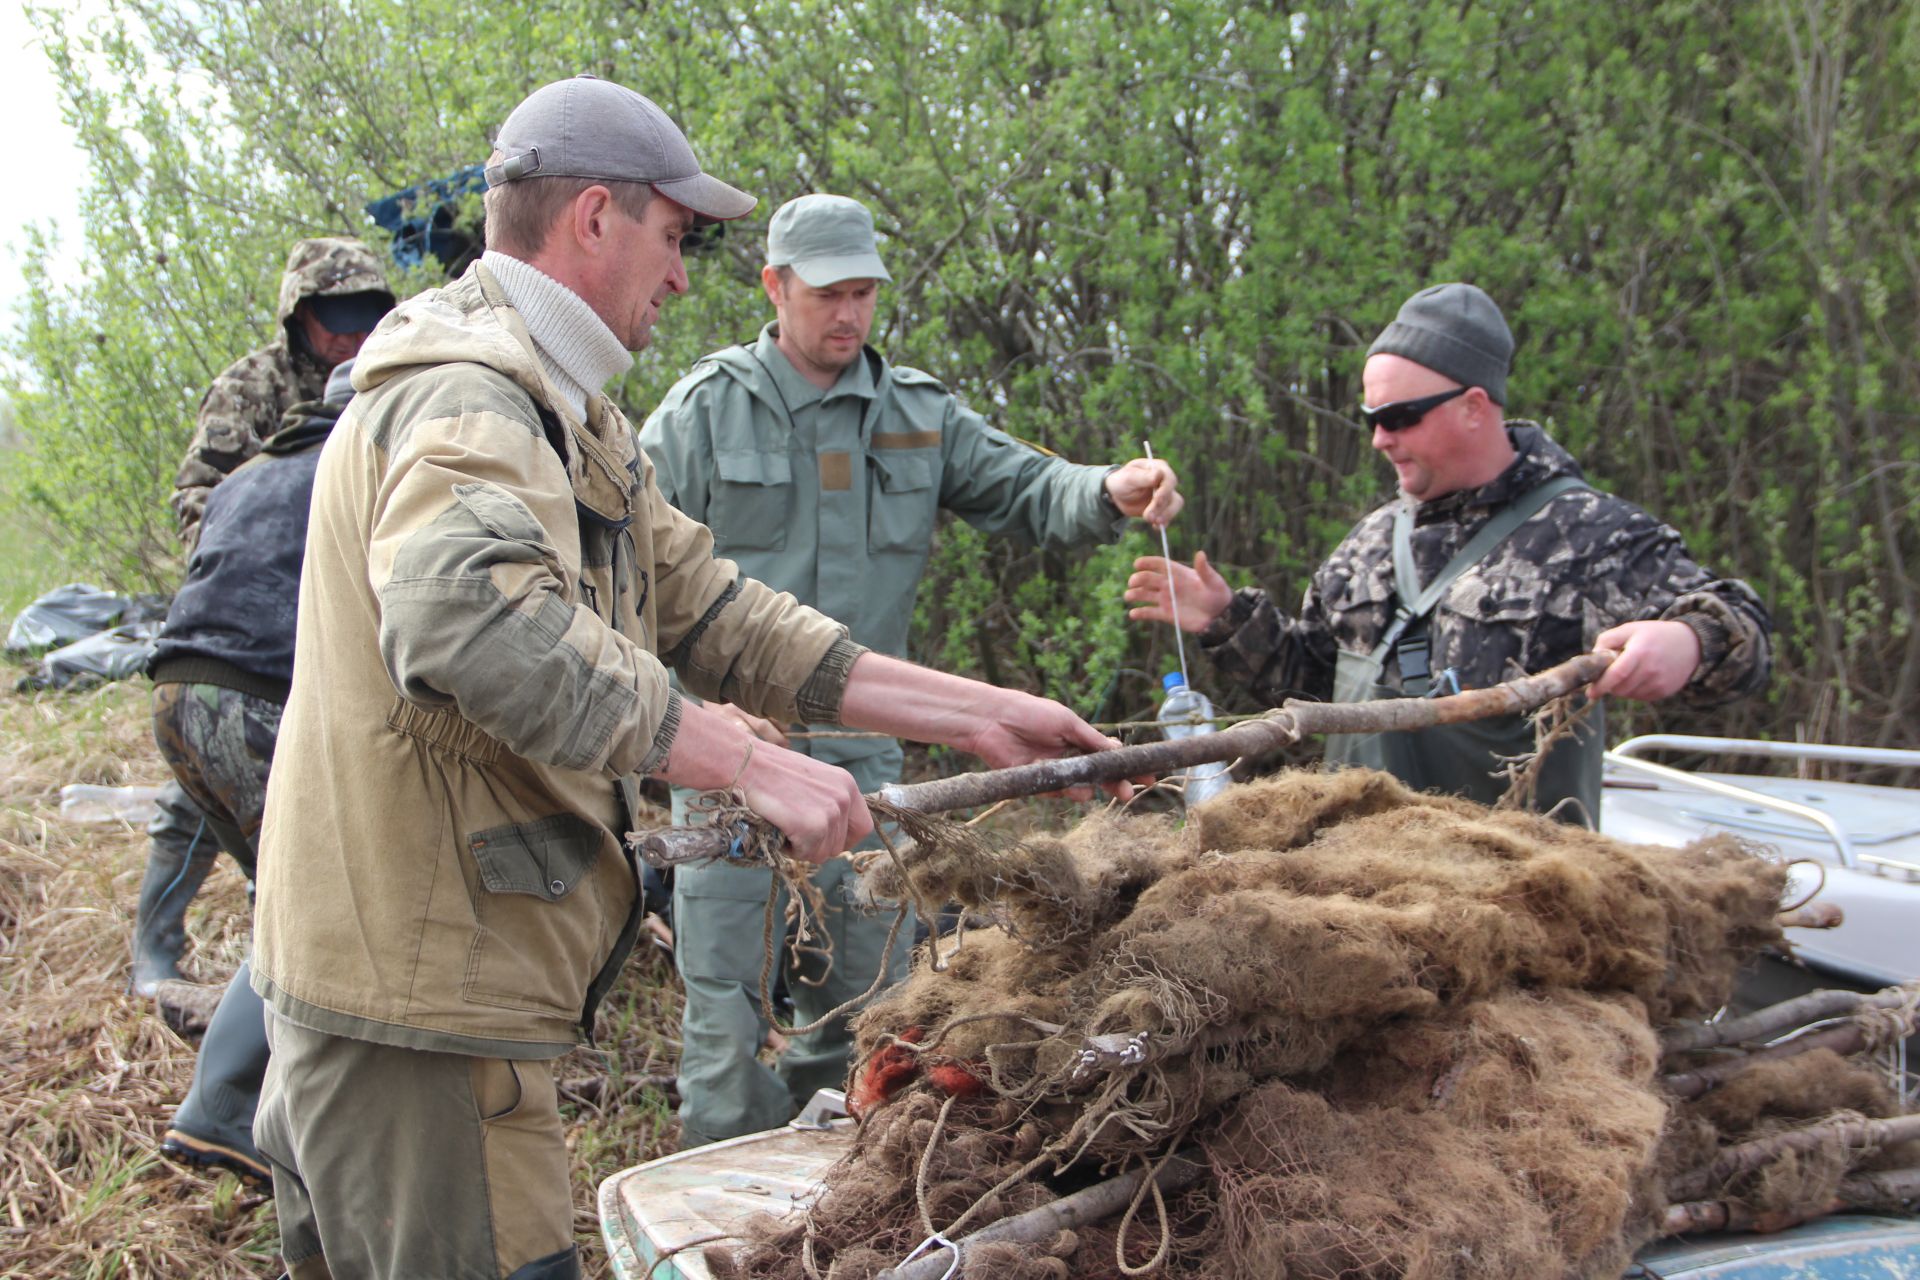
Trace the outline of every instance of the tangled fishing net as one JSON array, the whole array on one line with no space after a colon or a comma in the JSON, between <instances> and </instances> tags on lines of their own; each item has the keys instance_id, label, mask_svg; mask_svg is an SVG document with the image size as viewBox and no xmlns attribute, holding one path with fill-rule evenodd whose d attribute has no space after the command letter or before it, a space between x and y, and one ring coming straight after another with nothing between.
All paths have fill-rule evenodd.
<instances>
[{"instance_id":1,"label":"tangled fishing net","mask_svg":"<svg viewBox=\"0 0 1920 1280\"><path fill-rule=\"evenodd\" d=\"M1112 1176L1190 1160L1200 1175L1163 1196L1147 1178L1118 1214L1019 1242L969 1247L958 1274L973 1278L1172 1276L1323 1277L1618 1276L1637 1246L1660 1232L1670 1200L1725 1195L1757 1211L1833 1198L1852 1170L1915 1162L1913 1144L1866 1154L1840 1138L1702 1183L1721 1151L1833 1112L1885 1118L1900 1108L1875 1072L1831 1053L1760 1066L1685 1106L1663 1090L1660 1027L1710 1014L1726 1001L1740 963L1782 936L1776 918L1787 872L1726 837L1675 850L1637 847L1521 813L1411 792L1381 773L1291 774L1226 792L1179 827L1160 817L1096 816L1062 838L999 842L966 828L904 814L916 846L873 871L878 894L925 903L956 902L989 925L938 940L910 978L861 1015L851 1100L864 1122L805 1214L751 1223L742 1246L708 1251L716 1275L869 1278L936 1236L953 1240Z\"/></svg>"}]
</instances>

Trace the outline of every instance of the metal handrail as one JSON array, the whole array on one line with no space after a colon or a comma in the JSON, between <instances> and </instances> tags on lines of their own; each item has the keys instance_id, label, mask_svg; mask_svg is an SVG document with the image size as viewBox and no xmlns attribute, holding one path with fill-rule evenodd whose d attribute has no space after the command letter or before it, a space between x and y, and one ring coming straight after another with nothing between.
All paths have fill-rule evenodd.
<instances>
[{"instance_id":1,"label":"metal handrail","mask_svg":"<svg viewBox=\"0 0 1920 1280\"><path fill-rule=\"evenodd\" d=\"M1920 750L1850 746L1831 744L1788 742L1658 733L1637 736L1620 743L1609 754L1618 757L1635 757L1651 751L1672 750L1791 759L1805 759L1897 767L1920 768Z\"/></svg>"},{"instance_id":2,"label":"metal handrail","mask_svg":"<svg viewBox=\"0 0 1920 1280\"><path fill-rule=\"evenodd\" d=\"M1677 786L1730 798L1804 820L1822 829L1835 844L1841 867L1857 870L1859 862L1845 831L1832 816L1815 808L1714 779L1706 778L1623 754L1617 749L1607 752L1607 758L1615 765L1669 782ZM1647 735L1646 739L1669 738L1690 743L1719 741L1705 738L1686 738L1680 735ZM1647 740L1634 738L1622 746ZM1690 746L1681 749L1704 749Z\"/></svg>"}]
</instances>

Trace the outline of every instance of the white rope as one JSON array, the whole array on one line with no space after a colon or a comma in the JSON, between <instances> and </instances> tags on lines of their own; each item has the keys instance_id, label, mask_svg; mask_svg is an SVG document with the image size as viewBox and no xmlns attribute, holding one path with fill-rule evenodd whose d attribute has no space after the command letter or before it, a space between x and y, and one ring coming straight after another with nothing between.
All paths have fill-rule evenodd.
<instances>
[{"instance_id":1,"label":"white rope","mask_svg":"<svg viewBox=\"0 0 1920 1280\"><path fill-rule=\"evenodd\" d=\"M1162 544L1163 558L1167 567L1167 585L1170 609L1173 616L1173 629L1175 635L1179 666L1183 685L1191 688L1187 660L1184 648L1183 629L1180 624L1175 585L1175 576L1167 529L1163 524L1159 529L1159 536ZM1152 461L1154 456L1150 440L1142 440L1146 459Z\"/></svg>"}]
</instances>

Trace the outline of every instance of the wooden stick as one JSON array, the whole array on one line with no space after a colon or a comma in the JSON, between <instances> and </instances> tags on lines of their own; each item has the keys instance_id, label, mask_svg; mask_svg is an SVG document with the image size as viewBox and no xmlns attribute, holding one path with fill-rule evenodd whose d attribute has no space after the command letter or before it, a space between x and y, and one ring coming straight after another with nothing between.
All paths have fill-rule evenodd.
<instances>
[{"instance_id":1,"label":"wooden stick","mask_svg":"<svg viewBox=\"0 0 1920 1280\"><path fill-rule=\"evenodd\" d=\"M872 797L902 809L940 813L1095 784L1116 782L1206 763L1219 763L1278 749L1311 734L1407 731L1533 710L1597 680L1613 660L1613 653L1587 653L1547 670L1492 687L1439 698L1399 698L1347 704L1316 703L1290 699L1278 710L1217 732L911 784L885 786ZM725 857L734 839L724 828L682 827L634 834L631 838L645 860L656 867Z\"/></svg>"},{"instance_id":2,"label":"wooden stick","mask_svg":"<svg viewBox=\"0 0 1920 1280\"><path fill-rule=\"evenodd\" d=\"M1920 1205L1920 1168L1905 1168L1862 1173L1856 1172L1843 1179L1840 1188L1840 1196L1851 1207L1886 1211L1895 1210L1910 1212Z\"/></svg>"},{"instance_id":3,"label":"wooden stick","mask_svg":"<svg viewBox=\"0 0 1920 1280\"><path fill-rule=\"evenodd\" d=\"M1061 1231L1103 1220L1124 1209L1141 1186L1146 1170L1136 1169L1010 1218L1002 1219L954 1243L963 1259L969 1248L994 1242L1043 1243ZM874 1280L940 1280L955 1263L954 1250L942 1248L903 1266L881 1272ZM1163 1193L1175 1193L1195 1184L1207 1171L1193 1153L1182 1153L1167 1161L1154 1176Z\"/></svg>"},{"instance_id":4,"label":"wooden stick","mask_svg":"<svg viewBox=\"0 0 1920 1280\"><path fill-rule=\"evenodd\" d=\"M1761 1167L1783 1153L1808 1151L1837 1141L1853 1149L1874 1149L1920 1137L1920 1113L1878 1120L1856 1118L1835 1120L1763 1138L1724 1150L1708 1166L1676 1179L1669 1189L1674 1202L1696 1200L1735 1177Z\"/></svg>"},{"instance_id":5,"label":"wooden stick","mask_svg":"<svg viewBox=\"0 0 1920 1280\"><path fill-rule=\"evenodd\" d=\"M1664 1214L1661 1235L1674 1235L1726 1231L1775 1232L1828 1214L1853 1210L1908 1211L1920 1198L1920 1169L1910 1168L1849 1175L1841 1181L1838 1195L1824 1206L1811 1206L1757 1213L1748 1206L1728 1201L1690 1201L1670 1205Z\"/></svg>"},{"instance_id":6,"label":"wooden stick","mask_svg":"<svg viewBox=\"0 0 1920 1280\"><path fill-rule=\"evenodd\" d=\"M1849 1022L1800 1036L1781 1044L1719 1060L1690 1071L1663 1076L1659 1082L1667 1092L1682 1100L1697 1099L1759 1063L1794 1057L1818 1049L1830 1049L1844 1057L1861 1052L1868 1047L1869 1035L1867 1028L1856 1022Z\"/></svg>"},{"instance_id":7,"label":"wooden stick","mask_svg":"<svg viewBox=\"0 0 1920 1280\"><path fill-rule=\"evenodd\" d=\"M1581 655L1543 671L1486 688L1438 698L1405 698L1343 704L1288 701L1282 707L1295 718L1301 734L1349 734L1415 730L1535 710L1598 679L1615 659L1611 652L1594 652Z\"/></svg>"},{"instance_id":8,"label":"wooden stick","mask_svg":"<svg viewBox=\"0 0 1920 1280\"><path fill-rule=\"evenodd\" d=\"M940 813L1066 790L1073 787L1115 782L1166 773L1200 764L1225 762L1286 747L1301 737L1289 709L1285 708L1210 734L1143 743L1086 754L908 784L893 784L880 788L875 798L896 807L926 813Z\"/></svg>"},{"instance_id":9,"label":"wooden stick","mask_svg":"<svg viewBox=\"0 0 1920 1280\"><path fill-rule=\"evenodd\" d=\"M1920 981L1868 994L1842 990L1818 990L1741 1016L1714 1023L1693 1023L1667 1028L1660 1035L1662 1054L1689 1052L1772 1037L1822 1019L1873 1009L1893 1009L1920 1001Z\"/></svg>"},{"instance_id":10,"label":"wooden stick","mask_svg":"<svg viewBox=\"0 0 1920 1280\"><path fill-rule=\"evenodd\" d=\"M1845 1198L1837 1198L1824 1206L1782 1209L1762 1213L1736 1201L1694 1201L1671 1204L1665 1212L1660 1230L1662 1236L1729 1231L1767 1233L1777 1232L1849 1207Z\"/></svg>"}]
</instances>

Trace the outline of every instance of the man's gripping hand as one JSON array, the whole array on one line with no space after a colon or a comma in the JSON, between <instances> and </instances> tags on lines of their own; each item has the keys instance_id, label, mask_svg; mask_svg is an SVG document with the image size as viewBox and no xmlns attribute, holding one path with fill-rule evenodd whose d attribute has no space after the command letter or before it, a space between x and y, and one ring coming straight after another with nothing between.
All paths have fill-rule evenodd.
<instances>
[{"instance_id":1,"label":"man's gripping hand","mask_svg":"<svg viewBox=\"0 0 1920 1280\"><path fill-rule=\"evenodd\" d=\"M1698 635L1685 623L1669 620L1646 620L1624 623L1600 634L1593 643L1595 652L1613 652L1619 655L1603 675L1589 689L1590 698L1612 695L1644 701L1657 701L1679 692L1691 679L1700 662L1701 650Z\"/></svg>"},{"instance_id":2,"label":"man's gripping hand","mask_svg":"<svg viewBox=\"0 0 1920 1280\"><path fill-rule=\"evenodd\" d=\"M782 747L789 746L789 740L784 729L772 721L752 714L733 704L715 701L704 704L713 712L739 726L756 739Z\"/></svg>"},{"instance_id":3,"label":"man's gripping hand","mask_svg":"<svg viewBox=\"0 0 1920 1280\"><path fill-rule=\"evenodd\" d=\"M997 697L995 708L981 707L987 718L969 741L954 744L981 758L990 768L1002 768L1110 749L1122 745L1116 740L1101 734L1062 704L1012 690L991 689ZM1130 798L1131 789L1126 783L1106 788L1120 799ZM1084 800L1092 797L1091 789L1083 787L1069 790L1069 799Z\"/></svg>"},{"instance_id":4,"label":"man's gripping hand","mask_svg":"<svg viewBox=\"0 0 1920 1280\"><path fill-rule=\"evenodd\" d=\"M1105 490L1122 515L1140 518L1159 529L1170 523L1184 506L1184 496L1177 489L1177 477L1169 464L1159 459L1136 458L1111 472L1104 479Z\"/></svg>"},{"instance_id":5,"label":"man's gripping hand","mask_svg":"<svg viewBox=\"0 0 1920 1280\"><path fill-rule=\"evenodd\" d=\"M660 776L670 783L705 791L732 787L742 793L749 808L785 834L796 858L820 864L855 846L873 830L871 816L851 774L753 736L738 717L689 701L682 703L682 719Z\"/></svg>"}]
</instances>

